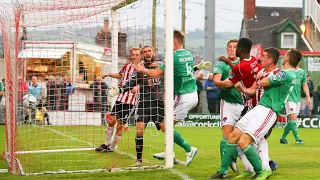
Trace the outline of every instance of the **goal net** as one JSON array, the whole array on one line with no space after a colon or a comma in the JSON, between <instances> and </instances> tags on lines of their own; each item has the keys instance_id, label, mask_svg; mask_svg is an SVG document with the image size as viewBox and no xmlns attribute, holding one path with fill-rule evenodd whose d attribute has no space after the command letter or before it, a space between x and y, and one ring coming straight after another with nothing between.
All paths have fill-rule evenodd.
<instances>
[{"instance_id":1,"label":"goal net","mask_svg":"<svg viewBox=\"0 0 320 180\"><path fill-rule=\"evenodd\" d=\"M113 86L121 86L130 81L123 76L130 76L122 69L132 60L130 48L136 47L153 46L155 54L156 65L160 64L164 58L165 50L165 1L141 0L1 0L0 5L0 31L3 43L6 74L5 94L6 146L3 156L8 162L11 172L23 175L31 175L49 173L60 173L110 171L162 168L165 163L153 158L152 154L165 151L165 139L163 133L155 128L154 123L149 123L144 132L143 157L142 167L130 167L136 160L136 122L139 108L136 103L131 102L130 112L126 114L128 100L123 100L123 104L115 108L116 101L120 101L117 96L111 97L109 93ZM96 148L106 143L106 129L113 129L111 144L116 136L122 136L113 152L96 151ZM128 122L128 130L124 123L108 126L108 122L112 121L113 109ZM37 100L35 105L31 98L26 98L25 94L32 94ZM159 121L164 118L164 114L158 114L157 118L152 120ZM120 73L121 77L116 75L102 78L105 74ZM147 117L152 118L154 114L143 114ZM161 90L152 93L164 94ZM117 133L118 129L122 129L122 133ZM139 103L139 98L134 100Z\"/></svg>"}]
</instances>

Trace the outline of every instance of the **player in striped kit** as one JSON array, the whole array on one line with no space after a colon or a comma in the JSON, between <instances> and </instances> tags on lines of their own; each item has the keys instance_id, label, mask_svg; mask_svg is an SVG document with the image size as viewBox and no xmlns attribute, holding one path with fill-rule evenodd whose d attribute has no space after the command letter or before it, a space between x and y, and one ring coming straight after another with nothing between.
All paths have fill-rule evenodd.
<instances>
[{"instance_id":1,"label":"player in striped kit","mask_svg":"<svg viewBox=\"0 0 320 180\"><path fill-rule=\"evenodd\" d=\"M254 83L250 88L246 88L239 82L234 86L241 92L246 94L250 96L256 96L256 101L259 102L261 97L263 94L264 90L262 86L259 86L259 83L262 78L267 77L270 75L275 75L279 70L277 67L277 65L279 57L279 51L275 48L268 48L264 50L264 51L260 61L263 68L260 70L257 76L257 82ZM257 145L258 145L257 149L259 153L259 156L262 162L262 165L263 169L268 170L276 170L278 166L277 163L272 160L269 159L268 146L267 142L266 140L271 133L272 127L265 137L262 137ZM255 173L253 169L246 169L242 174L236 177L237 178L249 178L255 175ZM244 153L240 154L240 158L246 158L244 154L242 154Z\"/></svg>"},{"instance_id":2,"label":"player in striped kit","mask_svg":"<svg viewBox=\"0 0 320 180\"><path fill-rule=\"evenodd\" d=\"M135 87L130 91L121 93L118 97L114 106L111 113L107 117L108 126L106 129L106 142L95 149L97 151L113 152L118 142L120 142L122 135L122 130L123 124L127 123L127 120L136 103L138 94L136 93L139 89L139 87ZM123 86L127 82L134 71L133 65L140 63L141 53L140 48L132 48L130 51L130 62L126 63L122 69L119 73L110 73L104 76L104 78L108 76L114 78L121 79L119 86ZM114 128L117 123L116 132L112 143L111 141L115 128Z\"/></svg>"}]
</instances>

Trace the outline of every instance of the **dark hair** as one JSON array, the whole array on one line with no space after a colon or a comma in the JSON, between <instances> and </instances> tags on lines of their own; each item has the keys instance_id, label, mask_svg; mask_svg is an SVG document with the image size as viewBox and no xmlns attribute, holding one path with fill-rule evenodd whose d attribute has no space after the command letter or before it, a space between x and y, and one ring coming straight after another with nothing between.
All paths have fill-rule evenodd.
<instances>
[{"instance_id":1,"label":"dark hair","mask_svg":"<svg viewBox=\"0 0 320 180\"><path fill-rule=\"evenodd\" d=\"M238 42L237 47L238 49L238 47L242 49L241 52L250 53L250 52L252 45L252 41L250 39L246 38L241 38Z\"/></svg>"},{"instance_id":2,"label":"dark hair","mask_svg":"<svg viewBox=\"0 0 320 180\"><path fill-rule=\"evenodd\" d=\"M289 57L289 64L292 66L297 67L302 58L302 54L298 49L292 48L294 49L290 49L287 53L287 54Z\"/></svg>"},{"instance_id":3,"label":"dark hair","mask_svg":"<svg viewBox=\"0 0 320 180\"><path fill-rule=\"evenodd\" d=\"M280 53L278 49L273 47L271 47L266 49L263 51L268 53L267 54L268 57L273 59L273 64L276 65L277 65L279 59Z\"/></svg>"},{"instance_id":4,"label":"dark hair","mask_svg":"<svg viewBox=\"0 0 320 180\"><path fill-rule=\"evenodd\" d=\"M233 42L238 43L238 40L236 39L232 39L228 41L227 46L231 43Z\"/></svg>"},{"instance_id":5,"label":"dark hair","mask_svg":"<svg viewBox=\"0 0 320 180\"><path fill-rule=\"evenodd\" d=\"M185 36L184 33L178 30L174 30L174 39L175 39L181 44L185 43L184 42L184 40Z\"/></svg>"}]
</instances>

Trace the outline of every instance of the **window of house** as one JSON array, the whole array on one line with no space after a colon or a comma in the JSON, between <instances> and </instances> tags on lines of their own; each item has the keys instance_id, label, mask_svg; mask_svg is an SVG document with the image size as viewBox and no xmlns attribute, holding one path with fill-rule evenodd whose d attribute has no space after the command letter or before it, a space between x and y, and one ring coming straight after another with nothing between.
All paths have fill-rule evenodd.
<instances>
[{"instance_id":1,"label":"window of house","mask_svg":"<svg viewBox=\"0 0 320 180\"><path fill-rule=\"evenodd\" d=\"M297 38L296 36L298 35L295 33L281 33L281 48L296 48Z\"/></svg>"}]
</instances>

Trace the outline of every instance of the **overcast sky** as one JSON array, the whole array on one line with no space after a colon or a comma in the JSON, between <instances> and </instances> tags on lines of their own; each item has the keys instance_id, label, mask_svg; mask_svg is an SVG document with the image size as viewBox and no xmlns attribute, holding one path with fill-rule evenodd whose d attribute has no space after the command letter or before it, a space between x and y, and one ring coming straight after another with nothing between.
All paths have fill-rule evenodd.
<instances>
[{"instance_id":1,"label":"overcast sky","mask_svg":"<svg viewBox=\"0 0 320 180\"><path fill-rule=\"evenodd\" d=\"M239 32L243 15L243 8L244 0L215 0L216 4L216 32L226 31L231 32ZM121 27L143 27L151 26L152 22L152 0L138 0L134 5L130 5L120 10ZM186 5L186 30L189 31L197 28L204 29L205 0L186 0L187 4ZM302 0L256 0L256 6L262 6L302 7ZM109 13L105 13L85 19L81 22L77 22L71 27L90 25L95 25L93 24L101 25L103 24L103 20L107 15ZM181 0L173 0L174 4L174 14L173 19L175 28L180 30L181 20ZM157 17L157 25L163 27L164 25L164 0L158 0ZM33 16L31 17L33 21L41 21L40 17L54 17L55 21L61 19L51 15L51 16L38 15L37 12L31 12ZM40 5L38 1L44 2L48 1L53 2L52 0L26 0L17 2L24 2L31 3L31 6ZM3 3L16 2L9 0L0 0L0 5ZM101 11L101 7L93 8L96 12ZM76 13L80 10L68 10L72 13ZM92 11L92 9L88 9L82 10L83 12ZM114 0L110 0L108 1L101 1L106 3L116 1ZM61 11L57 15L63 15L66 13ZM76 3L79 1L70 0L70 3ZM89 1L84 0L78 2L88 2L90 5ZM70 27L66 26L64 27L68 28ZM98 1L102 0L95 0Z\"/></svg>"},{"instance_id":2,"label":"overcast sky","mask_svg":"<svg viewBox=\"0 0 320 180\"><path fill-rule=\"evenodd\" d=\"M243 8L244 0L216 0L216 31L234 31L238 32L240 29L243 16ZM187 17L186 24L187 30L192 30L196 28L204 29L204 14L204 6L205 0L187 0ZM259 6L295 7L302 7L302 0L256 0L256 5ZM176 23L180 23L181 19L175 18ZM181 18L180 14L178 18Z\"/></svg>"}]
</instances>

